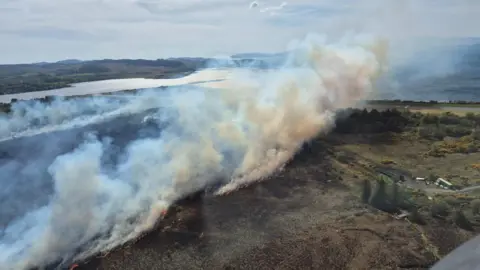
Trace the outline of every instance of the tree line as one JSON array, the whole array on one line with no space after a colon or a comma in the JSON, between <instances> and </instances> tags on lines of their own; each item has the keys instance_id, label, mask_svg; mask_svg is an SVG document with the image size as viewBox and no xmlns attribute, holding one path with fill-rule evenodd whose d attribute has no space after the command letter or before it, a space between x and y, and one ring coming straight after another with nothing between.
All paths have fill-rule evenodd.
<instances>
[{"instance_id":1,"label":"tree line","mask_svg":"<svg viewBox=\"0 0 480 270\"><path fill-rule=\"evenodd\" d=\"M390 109L379 111L375 109L370 110L364 109L349 108L338 112L337 118L334 131L338 133L348 134L369 133L398 132L402 131L412 122L399 111L395 109Z\"/></svg>"}]
</instances>

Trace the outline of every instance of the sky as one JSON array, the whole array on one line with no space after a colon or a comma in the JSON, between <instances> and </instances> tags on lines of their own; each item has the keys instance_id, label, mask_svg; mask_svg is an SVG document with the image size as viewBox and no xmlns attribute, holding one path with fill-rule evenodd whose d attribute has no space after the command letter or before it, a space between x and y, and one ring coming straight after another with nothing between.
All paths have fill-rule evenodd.
<instances>
[{"instance_id":1,"label":"sky","mask_svg":"<svg viewBox=\"0 0 480 270\"><path fill-rule=\"evenodd\" d=\"M26 63L70 59L139 58L152 59L184 56L189 57L197 56L208 57L253 52L276 52L284 50L290 42L312 32L330 37L340 37L348 32L364 32L384 36L396 43L424 37L449 38L480 37L480 1L476 0L288 0L284 1L264 0L250 1L240 0L1 0L0 11L0 63Z\"/></svg>"}]
</instances>

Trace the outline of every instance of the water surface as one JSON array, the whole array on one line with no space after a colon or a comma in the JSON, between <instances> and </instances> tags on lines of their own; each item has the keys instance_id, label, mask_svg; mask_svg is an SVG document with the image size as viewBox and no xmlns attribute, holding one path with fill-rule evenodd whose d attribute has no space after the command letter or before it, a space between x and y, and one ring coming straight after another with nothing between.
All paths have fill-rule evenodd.
<instances>
[{"instance_id":1,"label":"water surface","mask_svg":"<svg viewBox=\"0 0 480 270\"><path fill-rule=\"evenodd\" d=\"M181 78L161 79L132 78L128 79L117 79L97 81L73 84L69 87L43 91L28 92L4 95L0 95L0 103L9 103L12 99L23 100L42 98L48 96L70 96L91 95L114 92L135 89L155 88L165 86L175 86L189 84L205 84L211 82L218 82L226 79L231 72L226 69L210 69L206 70L202 70Z\"/></svg>"}]
</instances>

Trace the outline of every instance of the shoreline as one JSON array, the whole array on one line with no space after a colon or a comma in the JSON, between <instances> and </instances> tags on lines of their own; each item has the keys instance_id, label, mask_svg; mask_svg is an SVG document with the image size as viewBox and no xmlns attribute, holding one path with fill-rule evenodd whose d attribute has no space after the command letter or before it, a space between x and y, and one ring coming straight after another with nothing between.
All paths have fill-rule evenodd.
<instances>
[{"instance_id":1,"label":"shoreline","mask_svg":"<svg viewBox=\"0 0 480 270\"><path fill-rule=\"evenodd\" d=\"M173 79L182 79L200 70L186 72L173 74L168 74L161 78L137 77L117 78L93 80L69 84L62 87L36 91L21 92L10 94L4 94L0 95L0 106L13 103L18 101L39 100L39 101L52 99L56 97L70 98L81 97L85 97L97 95L105 95L120 92L144 89L150 87L145 87L125 89L115 90L116 89L103 90L96 92L91 92L85 91L85 94L72 94L71 91L78 87L84 87L95 83L99 84L111 82L118 82L130 80L139 80L147 82L152 81L150 82Z\"/></svg>"}]
</instances>

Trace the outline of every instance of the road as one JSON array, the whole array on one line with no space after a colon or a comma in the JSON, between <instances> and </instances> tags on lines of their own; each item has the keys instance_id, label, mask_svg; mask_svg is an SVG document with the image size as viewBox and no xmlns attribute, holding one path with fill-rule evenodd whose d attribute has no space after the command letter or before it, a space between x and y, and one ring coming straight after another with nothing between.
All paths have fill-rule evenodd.
<instances>
[{"instance_id":1,"label":"road","mask_svg":"<svg viewBox=\"0 0 480 270\"><path fill-rule=\"evenodd\" d=\"M420 188L423 190L428 194L430 195L441 194L445 194L449 193L453 194L457 193L467 193L475 191L480 189L480 185L475 185L477 186L473 186L461 189L462 190L456 190L444 189L436 187L432 187Z\"/></svg>"},{"instance_id":2,"label":"road","mask_svg":"<svg viewBox=\"0 0 480 270\"><path fill-rule=\"evenodd\" d=\"M469 187L459 190L455 191L457 193L465 193L472 192L476 190L479 190L480 189L480 185L478 185Z\"/></svg>"}]
</instances>

